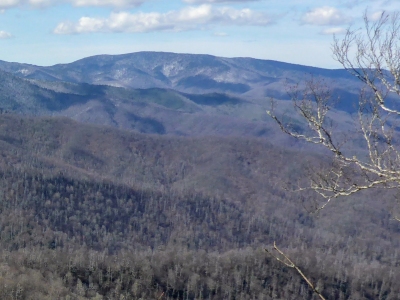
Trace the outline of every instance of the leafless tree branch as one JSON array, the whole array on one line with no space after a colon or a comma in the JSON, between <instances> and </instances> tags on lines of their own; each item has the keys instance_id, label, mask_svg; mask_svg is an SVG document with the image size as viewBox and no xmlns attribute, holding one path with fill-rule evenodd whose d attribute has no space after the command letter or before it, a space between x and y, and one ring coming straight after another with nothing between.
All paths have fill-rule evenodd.
<instances>
[{"instance_id":1,"label":"leafless tree branch","mask_svg":"<svg viewBox=\"0 0 400 300\"><path fill-rule=\"evenodd\" d=\"M321 293L313 284L311 281L295 263L281 250L277 247L276 242L274 242L273 247L274 250L278 252L279 256L274 255L270 250L266 249L265 250L267 253L274 257L274 258L288 267L296 270L296 271L306 282L313 292L317 294L321 300L326 300Z\"/></svg>"},{"instance_id":2,"label":"leafless tree branch","mask_svg":"<svg viewBox=\"0 0 400 300\"><path fill-rule=\"evenodd\" d=\"M400 13L391 14L383 13L377 21L371 22L365 12L364 21L364 30L348 30L342 40L335 38L333 46L333 54L336 60L351 74L358 78L364 85L360 94L358 112L358 131L365 146L364 152L356 155L344 147L346 143L338 133L334 131L328 117L334 100L330 89L322 82L311 77L301 89L297 85L288 90L295 110L302 119L306 121L308 132L298 132L275 113L276 102L271 100L271 109L266 112L278 125L283 132L295 138L314 144L322 145L333 154L333 166L330 170L313 174L308 186L299 188L313 190L326 201L315 210L319 211L327 206L333 199L349 196L364 190L373 188L396 189L400 187L400 159L399 144L396 139L396 124L400 119L400 102L393 99L399 100L400 94Z\"/></svg>"}]
</instances>

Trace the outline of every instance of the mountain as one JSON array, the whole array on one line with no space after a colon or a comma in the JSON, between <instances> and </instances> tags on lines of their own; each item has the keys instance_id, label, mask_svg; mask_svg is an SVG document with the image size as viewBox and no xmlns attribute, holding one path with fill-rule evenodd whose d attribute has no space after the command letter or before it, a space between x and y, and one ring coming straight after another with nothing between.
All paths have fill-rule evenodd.
<instances>
[{"instance_id":1,"label":"mountain","mask_svg":"<svg viewBox=\"0 0 400 300\"><path fill-rule=\"evenodd\" d=\"M278 113L300 133L308 129L293 112L293 105L286 94L285 83L295 84L310 75L326 83L343 101L328 113L328 121L332 121L332 130L340 131L348 142L346 146L359 155L360 139L349 130L355 126L351 115L360 84L343 70L328 70L250 58L225 58L203 55L142 52L123 55L91 57L69 64L44 67L0 61L0 217L0 299L314 299L315 295L292 268L287 268L263 249L271 249L274 242L290 256L328 299L396 299L400 293L399 282L400 266L397 251L400 239L400 224L392 220L396 213L396 196L393 190L370 190L334 201L317 214L308 214L324 201L309 192L292 193L300 187L309 185L310 177L331 166L331 158L319 149L285 137L264 112L270 107L268 96L277 97Z\"/></svg>"},{"instance_id":2,"label":"mountain","mask_svg":"<svg viewBox=\"0 0 400 300\"><path fill-rule=\"evenodd\" d=\"M51 115L66 116L82 122L105 125L147 133L182 135L188 136L195 135L240 135L259 136L264 135L270 130L264 110L261 106L237 97L219 93L201 94L191 94L178 92L173 90L156 88L144 89L130 89L101 85L94 85L83 83L52 82L21 78L4 71L0 71L0 108L4 111L28 115Z\"/></svg>"},{"instance_id":3,"label":"mountain","mask_svg":"<svg viewBox=\"0 0 400 300\"><path fill-rule=\"evenodd\" d=\"M328 70L265 60L246 58L224 58L205 55L200 55L148 52L140 52L123 55L102 55L87 58L68 64L43 67L16 63L0 62L0 78L0 108L4 110L31 115L49 115L66 116L82 122L104 125L146 133L169 134L181 136L218 135L267 137L271 140L284 140L276 130L276 126L264 112L271 107L267 97L274 96L279 100L278 111L292 117L291 122L300 128L305 126L294 114L285 89L285 84L299 82L308 76L313 76L331 87L334 95L342 99L331 113L331 119L337 123L338 130L346 131L353 122L350 114L354 112L358 98L359 83L344 70Z\"/></svg>"},{"instance_id":4,"label":"mountain","mask_svg":"<svg viewBox=\"0 0 400 300\"><path fill-rule=\"evenodd\" d=\"M108 85L133 89L142 88L161 88L172 89L180 92L201 94L208 93L225 93L242 97L256 101L264 101L266 97L275 97L279 99L288 99L285 86L298 83L311 76L325 82L333 90L335 95L345 99L341 105L343 109L352 109L352 105L358 98L359 82L345 70L331 70L298 65L274 61L249 58L227 58L208 55L167 53L163 52L139 52L121 55L100 55L86 58L67 64L61 64L45 67L0 61L0 68L21 77L49 81L63 81L77 83L86 83L100 85Z\"/></svg>"}]
</instances>

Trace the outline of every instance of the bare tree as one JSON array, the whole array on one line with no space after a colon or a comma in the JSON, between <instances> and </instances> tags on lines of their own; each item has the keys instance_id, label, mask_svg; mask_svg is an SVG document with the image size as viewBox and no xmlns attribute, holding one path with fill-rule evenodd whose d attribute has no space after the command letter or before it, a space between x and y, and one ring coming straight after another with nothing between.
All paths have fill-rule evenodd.
<instances>
[{"instance_id":1,"label":"bare tree","mask_svg":"<svg viewBox=\"0 0 400 300\"><path fill-rule=\"evenodd\" d=\"M348 72L358 78L362 84L359 101L357 129L362 139L365 150L356 155L350 147L346 147L347 140L335 131L328 117L333 100L331 91L319 81L312 78L306 82L305 86L292 88L289 92L293 101L294 108L307 123L309 130L305 133L300 133L274 113L275 102L272 101L271 110L266 112L277 122L282 131L293 137L315 144L321 145L330 151L333 156L333 162L331 167L323 171L316 172L310 177L311 184L300 189L311 189L320 195L325 201L315 209L321 210L334 199L345 196L349 196L363 190L374 188L395 189L400 188L400 145L396 139L399 134L396 130L396 124L400 119L400 13L391 14L383 13L377 21L370 22L365 12L364 17L364 28L357 30L348 30L343 39L334 38L333 49L333 56Z\"/></svg>"},{"instance_id":2,"label":"bare tree","mask_svg":"<svg viewBox=\"0 0 400 300\"><path fill-rule=\"evenodd\" d=\"M276 122L282 131L295 138L314 144L321 145L332 154L332 162L329 167L313 171L309 176L310 183L298 189L315 191L324 201L316 207L315 212L324 209L334 198L350 196L364 190L375 188L390 189L400 189L400 143L397 139L400 135L397 124L400 120L400 12L390 14L382 13L378 20L372 22L364 13L364 28L357 30L348 29L343 39L339 39L335 37L332 49L334 58L351 74L360 80L362 87L359 98L357 123L353 131L358 133L365 147L356 153L348 144L348 139L335 130L329 117L329 112L333 107L334 101L331 90L317 79L312 78L303 85L298 85L288 90L295 110L307 124L307 130L300 131L275 113L276 102L272 100L271 109L267 112ZM306 282L312 290L320 299L325 299L319 291L296 264L281 250L274 244L273 249L278 252L278 256L273 255L271 251L265 250L287 266L294 269ZM399 222L400 218L394 216Z\"/></svg>"}]
</instances>

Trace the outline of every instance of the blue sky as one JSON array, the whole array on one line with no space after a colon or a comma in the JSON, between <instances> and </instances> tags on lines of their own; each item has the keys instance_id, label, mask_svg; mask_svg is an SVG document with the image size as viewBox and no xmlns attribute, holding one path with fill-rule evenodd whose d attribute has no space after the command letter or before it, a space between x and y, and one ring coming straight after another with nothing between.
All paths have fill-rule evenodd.
<instances>
[{"instance_id":1,"label":"blue sky","mask_svg":"<svg viewBox=\"0 0 400 300\"><path fill-rule=\"evenodd\" d=\"M366 10L370 18L374 19L383 11L392 12L400 9L400 1L382 0L339 0L335 1L313 0L173 0L0 0L0 60L22 62L40 65L52 65L58 63L67 63L88 56L100 54L118 54L141 51L166 51L182 53L199 53L230 57L242 56L276 60L307 65L331 68L340 67L332 58L331 47L334 33L339 37L347 27L358 28L362 25L362 17Z\"/></svg>"}]
</instances>

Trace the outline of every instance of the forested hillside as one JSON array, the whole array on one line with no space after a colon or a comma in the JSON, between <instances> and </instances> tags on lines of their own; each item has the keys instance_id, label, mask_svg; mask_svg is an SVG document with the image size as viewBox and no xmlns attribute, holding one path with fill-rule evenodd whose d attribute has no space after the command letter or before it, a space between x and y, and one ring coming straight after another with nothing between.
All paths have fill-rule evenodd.
<instances>
[{"instance_id":1,"label":"forested hillside","mask_svg":"<svg viewBox=\"0 0 400 300\"><path fill-rule=\"evenodd\" d=\"M0 118L0 187L0 295L1 299L315 299L306 284L294 273L265 252L275 240L319 285L328 299L396 299L398 294L399 259L396 250L399 244L400 224L391 220L392 205L374 200L379 196L372 193L361 195L358 201L345 200L318 215L309 215L306 209L315 203L311 196L289 192L285 188L295 184L295 180L314 166L323 167L328 161L320 154L285 149L258 138L208 137L188 138L141 134L105 127L81 124L66 118L33 118L4 114Z\"/></svg>"}]
</instances>

